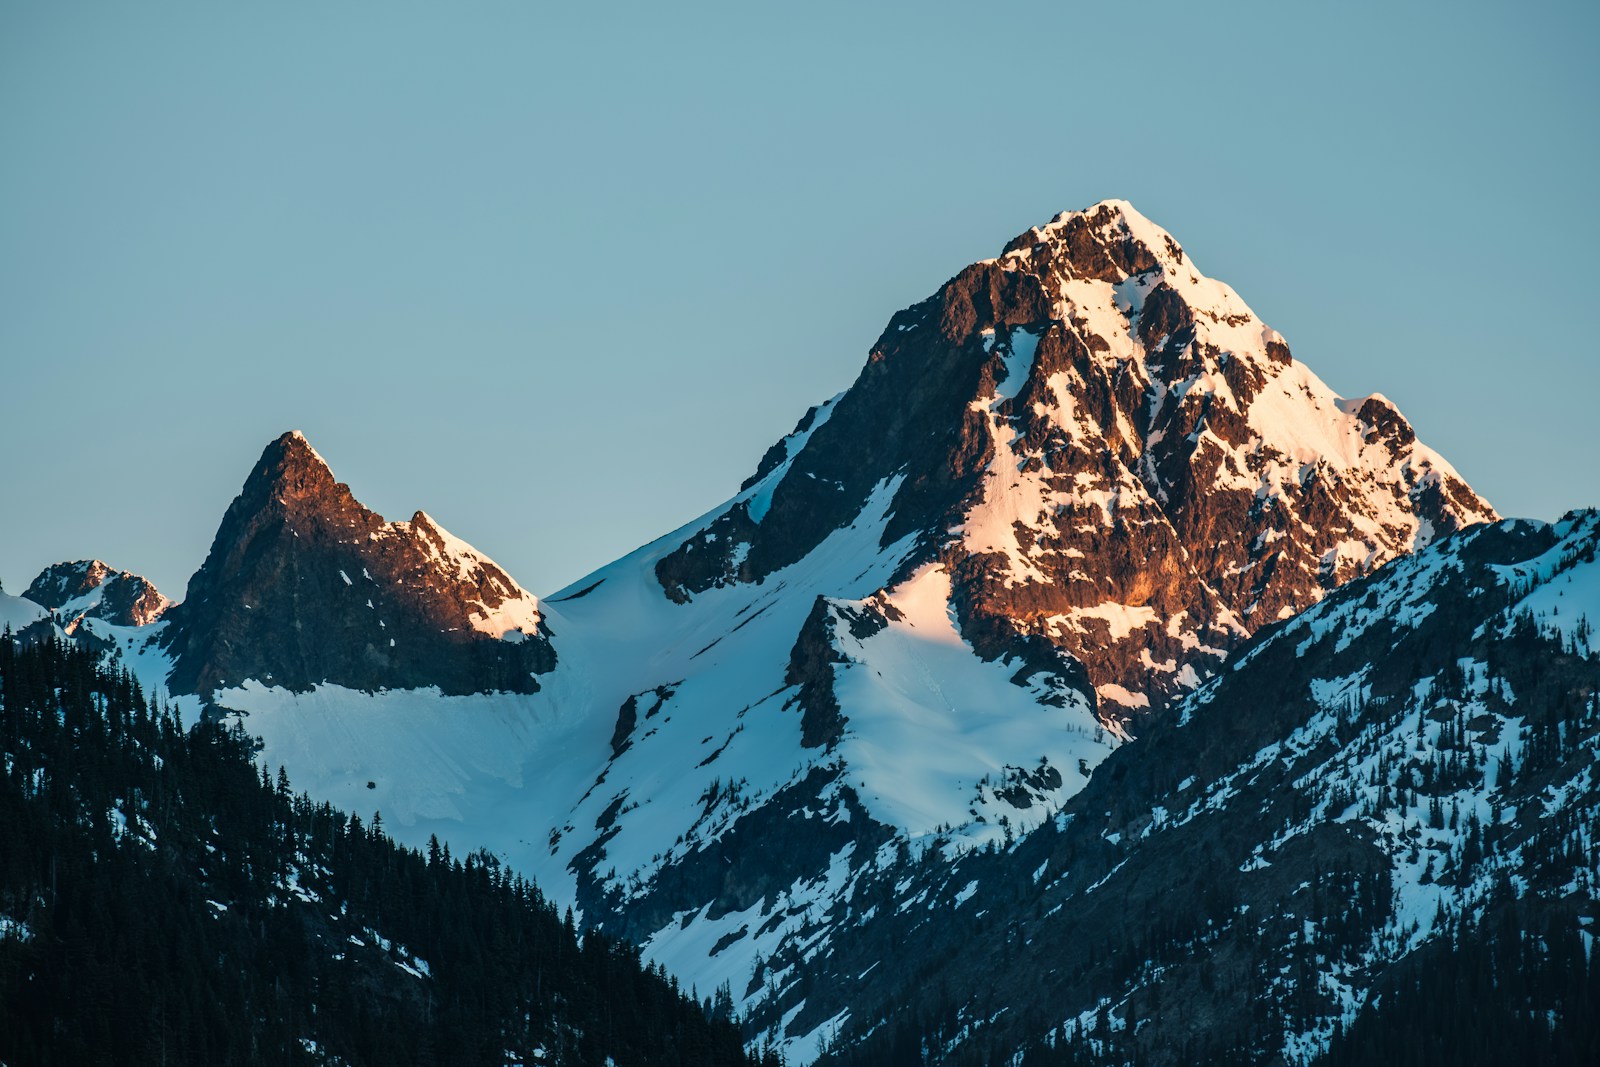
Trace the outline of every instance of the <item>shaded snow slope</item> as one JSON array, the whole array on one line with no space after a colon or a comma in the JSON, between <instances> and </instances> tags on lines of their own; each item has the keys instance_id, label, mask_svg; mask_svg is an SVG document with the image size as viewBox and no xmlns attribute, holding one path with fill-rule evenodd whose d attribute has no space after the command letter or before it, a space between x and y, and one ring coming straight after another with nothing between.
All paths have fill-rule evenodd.
<instances>
[{"instance_id":1,"label":"shaded snow slope","mask_svg":"<svg viewBox=\"0 0 1600 1067\"><path fill-rule=\"evenodd\" d=\"M49 612L36 603L23 597L13 596L0 589L0 630L8 626L14 633L49 617Z\"/></svg>"},{"instance_id":2,"label":"shaded snow slope","mask_svg":"<svg viewBox=\"0 0 1600 1067\"><path fill-rule=\"evenodd\" d=\"M962 639L949 612L949 578L934 569L890 586L911 542L880 544L896 482L880 485L859 524L839 530L801 562L758 583L735 583L674 604L656 579L655 562L694 531L688 527L609 566L542 604L560 656L535 695L442 697L426 691L364 694L326 685L301 694L252 683L215 694L264 740L263 763L285 766L314 793L357 811L382 810L390 832L419 845L433 832L458 845L488 844L557 899L578 902L586 920L646 941L650 958L669 963L684 982L710 989L727 980L746 1009L765 994L746 991L760 955L800 937L889 839L959 851L1036 826L1118 741L1099 727L1087 694L1042 666L1013 683L1022 662L985 661ZM816 636L831 663L813 683L835 693L848 718L836 737L810 749L802 743L808 683L792 676L795 648L819 599L846 608L878 602L894 618L871 636L856 637L843 621ZM742 836L764 812L770 855L756 872L730 864L727 877L708 863L723 850L751 856ZM789 1035L801 1052L809 1033ZM740 499L760 497L757 482Z\"/></svg>"}]
</instances>

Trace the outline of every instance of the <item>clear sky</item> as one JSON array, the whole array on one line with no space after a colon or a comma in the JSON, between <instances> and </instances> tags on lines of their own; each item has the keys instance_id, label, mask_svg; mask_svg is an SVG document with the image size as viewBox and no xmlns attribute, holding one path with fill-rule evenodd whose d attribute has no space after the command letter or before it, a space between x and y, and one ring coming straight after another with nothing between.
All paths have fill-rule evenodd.
<instances>
[{"instance_id":1,"label":"clear sky","mask_svg":"<svg viewBox=\"0 0 1600 1067\"><path fill-rule=\"evenodd\" d=\"M177 598L262 446L284 429L301 428L364 502L394 519L422 508L544 594L721 502L808 405L847 387L888 317L1031 225L1106 197L1124 197L1176 236L1206 273L1231 283L1317 373L1345 396L1383 391L1502 513L1546 517L1600 501L1600 359L1594 341L1600 20L1595 3L1326 4L539 4L523 2L0 3L0 578L14 594L47 562L93 555L146 574Z\"/></svg>"}]
</instances>

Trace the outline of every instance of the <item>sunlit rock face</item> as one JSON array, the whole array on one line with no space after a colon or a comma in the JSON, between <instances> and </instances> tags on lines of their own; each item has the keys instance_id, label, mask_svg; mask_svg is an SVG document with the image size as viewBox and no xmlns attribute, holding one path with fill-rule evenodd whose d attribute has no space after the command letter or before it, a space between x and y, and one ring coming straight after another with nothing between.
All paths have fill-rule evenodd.
<instances>
[{"instance_id":1,"label":"sunlit rock face","mask_svg":"<svg viewBox=\"0 0 1600 1067\"><path fill-rule=\"evenodd\" d=\"M778 445L763 462L763 489L729 509L657 566L666 593L680 599L727 583L759 581L805 556L835 530L858 520L868 494L891 477L900 478L882 537L885 546L909 534L916 540L896 579L933 560L951 574L962 635L989 658L1052 645L1084 664L1108 723L1152 715L1211 675L1228 651L1261 626L1294 615L1339 585L1459 528L1497 517L1441 457L1421 443L1397 408L1379 394L1350 400L1337 397L1228 286L1204 276L1174 239L1123 201L1063 215L1010 241L1001 256L964 269L927 300L897 314L872 349L861 375L792 453Z\"/></svg>"}]
</instances>

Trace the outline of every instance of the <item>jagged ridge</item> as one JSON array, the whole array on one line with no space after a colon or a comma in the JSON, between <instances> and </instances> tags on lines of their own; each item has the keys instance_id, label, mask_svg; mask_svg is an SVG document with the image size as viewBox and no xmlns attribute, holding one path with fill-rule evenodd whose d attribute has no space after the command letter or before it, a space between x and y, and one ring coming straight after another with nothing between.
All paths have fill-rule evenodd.
<instances>
[{"instance_id":1,"label":"jagged ridge","mask_svg":"<svg viewBox=\"0 0 1600 1067\"><path fill-rule=\"evenodd\" d=\"M126 571L118 571L98 559L54 564L42 571L23 592L24 597L55 612L65 631L71 633L84 618L94 618L119 626L145 626L160 618L171 604L146 578Z\"/></svg>"}]
</instances>

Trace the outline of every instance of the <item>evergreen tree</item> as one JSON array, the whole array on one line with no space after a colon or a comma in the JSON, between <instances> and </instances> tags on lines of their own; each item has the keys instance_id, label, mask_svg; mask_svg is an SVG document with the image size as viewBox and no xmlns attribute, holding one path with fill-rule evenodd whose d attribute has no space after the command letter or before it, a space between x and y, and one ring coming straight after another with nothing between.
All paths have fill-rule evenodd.
<instances>
[{"instance_id":1,"label":"evergreen tree","mask_svg":"<svg viewBox=\"0 0 1600 1067\"><path fill-rule=\"evenodd\" d=\"M661 972L646 970L633 946L578 931L533 888L483 852L457 864L436 840L425 854L393 844L376 812L368 824L290 791L287 773L256 768L254 741L236 724L203 721L184 731L169 706L152 709L127 671L102 665L91 652L47 639L22 649L0 638L0 1062L17 1064L238 1063L505 1064L508 1060L583 1065L777 1065L776 1055L746 1056L727 988L719 989L710 1014L681 998Z\"/></svg>"}]
</instances>

